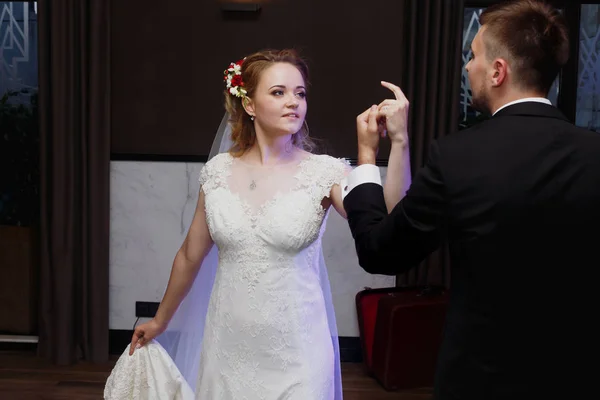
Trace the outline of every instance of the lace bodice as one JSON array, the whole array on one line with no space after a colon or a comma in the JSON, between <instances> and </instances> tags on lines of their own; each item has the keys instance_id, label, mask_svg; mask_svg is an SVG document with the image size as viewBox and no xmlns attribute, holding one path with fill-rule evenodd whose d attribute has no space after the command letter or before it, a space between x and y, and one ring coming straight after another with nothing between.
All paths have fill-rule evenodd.
<instances>
[{"instance_id":1,"label":"lace bodice","mask_svg":"<svg viewBox=\"0 0 600 400\"><path fill-rule=\"evenodd\" d=\"M332 187L341 181L348 168L344 161L325 155L310 155L298 164L274 168L250 167L226 152L215 157L205 165L200 174L200 182L205 195L205 206L209 231L219 249L221 259L232 260L241 257L245 260L268 262L271 255L291 256L315 242L320 236L325 213L322 204L323 199L329 197ZM254 180L256 189L249 188Z\"/></svg>"}]
</instances>

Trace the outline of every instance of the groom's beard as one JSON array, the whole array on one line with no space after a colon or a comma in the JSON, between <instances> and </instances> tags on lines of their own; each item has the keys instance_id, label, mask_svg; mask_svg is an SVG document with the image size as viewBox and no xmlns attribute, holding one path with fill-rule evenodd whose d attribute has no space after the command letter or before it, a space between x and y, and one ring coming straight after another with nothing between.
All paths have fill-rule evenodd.
<instances>
[{"instance_id":1,"label":"groom's beard","mask_svg":"<svg viewBox=\"0 0 600 400\"><path fill-rule=\"evenodd\" d=\"M482 86L477 91L473 90L472 93L472 99L471 106L476 110L482 113L486 114L491 115L491 110L489 97L485 90L486 89Z\"/></svg>"}]
</instances>

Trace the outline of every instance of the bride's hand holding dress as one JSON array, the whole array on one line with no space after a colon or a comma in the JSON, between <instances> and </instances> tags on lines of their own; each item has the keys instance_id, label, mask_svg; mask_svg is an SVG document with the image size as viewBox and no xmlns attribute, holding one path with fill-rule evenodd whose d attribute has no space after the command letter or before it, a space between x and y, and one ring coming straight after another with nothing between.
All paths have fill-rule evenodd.
<instances>
[{"instance_id":1,"label":"bride's hand holding dress","mask_svg":"<svg viewBox=\"0 0 600 400\"><path fill-rule=\"evenodd\" d=\"M204 193L200 190L194 216L187 235L175 258L166 291L155 316L152 320L136 328L132 336L130 351L131 356L137 348L140 348L165 331L172 317L189 290L195 279L204 258L212 248L213 244L208 228L206 220Z\"/></svg>"},{"instance_id":2,"label":"bride's hand holding dress","mask_svg":"<svg viewBox=\"0 0 600 400\"><path fill-rule=\"evenodd\" d=\"M136 327L132 336L129 353L130 357L134 354L135 350L139 349L146 344L165 331L166 327L164 324L162 325L154 318L147 322Z\"/></svg>"}]
</instances>

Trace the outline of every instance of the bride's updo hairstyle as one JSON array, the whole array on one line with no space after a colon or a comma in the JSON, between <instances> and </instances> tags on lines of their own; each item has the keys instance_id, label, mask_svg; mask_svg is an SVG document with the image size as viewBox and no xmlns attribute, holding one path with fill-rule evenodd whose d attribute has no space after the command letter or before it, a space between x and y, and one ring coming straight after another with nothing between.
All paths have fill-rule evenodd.
<instances>
[{"instance_id":1,"label":"bride's updo hairstyle","mask_svg":"<svg viewBox=\"0 0 600 400\"><path fill-rule=\"evenodd\" d=\"M243 103L253 96L262 74L271 66L276 63L289 63L297 68L308 87L308 67L305 61L299 56L295 50L287 49L283 50L265 50L254 53L235 63L231 63L224 73L224 79L226 86L225 93L225 108L229 115L229 120L231 127L231 139L233 143L230 153L234 156L241 156L254 145L256 138L254 122L244 109ZM304 123L303 128L299 131L292 135L292 142L294 146L310 152L315 148L314 143L309 137L306 123Z\"/></svg>"}]
</instances>

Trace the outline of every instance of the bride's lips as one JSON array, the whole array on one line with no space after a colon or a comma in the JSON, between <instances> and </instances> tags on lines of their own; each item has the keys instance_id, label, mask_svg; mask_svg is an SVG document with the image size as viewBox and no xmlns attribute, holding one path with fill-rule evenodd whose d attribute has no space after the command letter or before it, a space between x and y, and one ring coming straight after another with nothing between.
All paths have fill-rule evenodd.
<instances>
[{"instance_id":1,"label":"bride's lips","mask_svg":"<svg viewBox=\"0 0 600 400\"><path fill-rule=\"evenodd\" d=\"M283 116L283 117L288 118L297 118L295 119L299 118L299 115L295 113L288 113L284 115Z\"/></svg>"}]
</instances>

